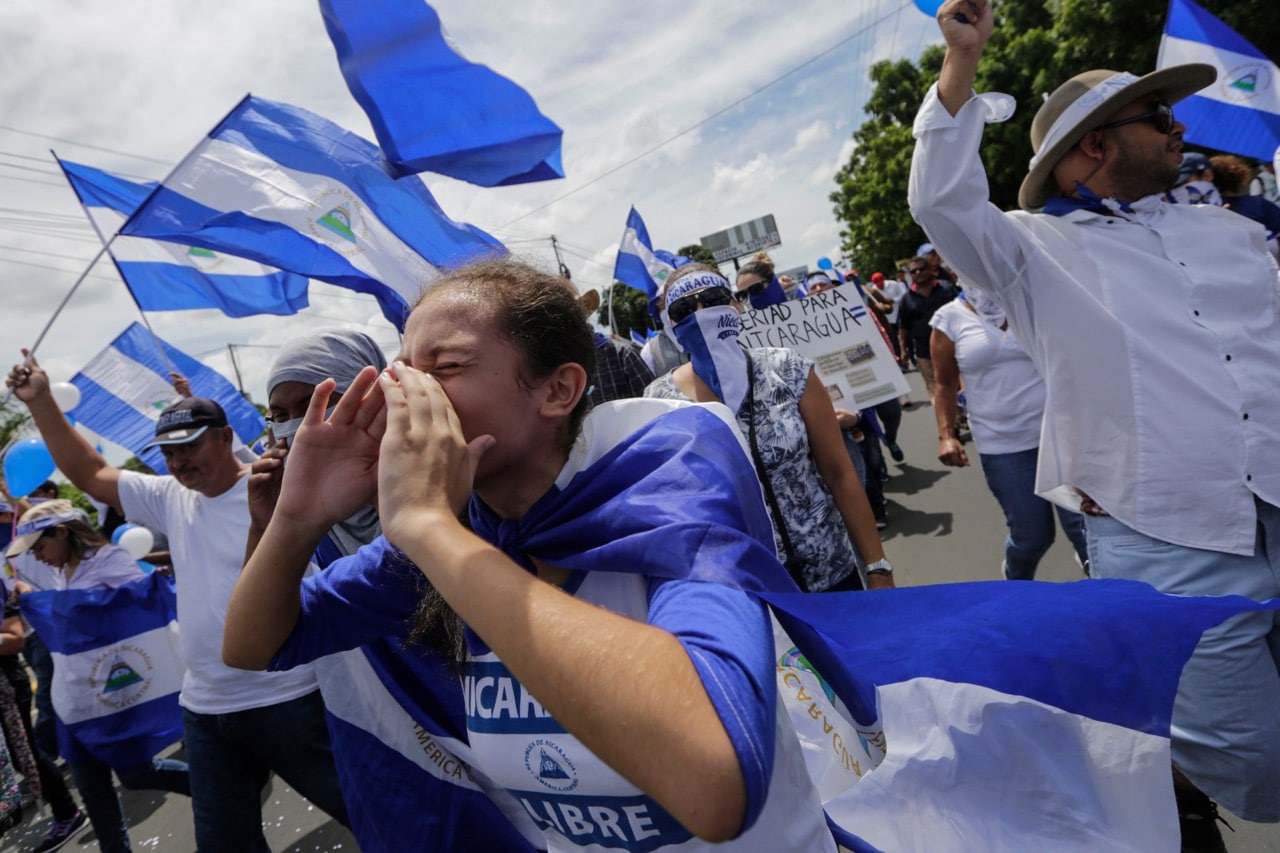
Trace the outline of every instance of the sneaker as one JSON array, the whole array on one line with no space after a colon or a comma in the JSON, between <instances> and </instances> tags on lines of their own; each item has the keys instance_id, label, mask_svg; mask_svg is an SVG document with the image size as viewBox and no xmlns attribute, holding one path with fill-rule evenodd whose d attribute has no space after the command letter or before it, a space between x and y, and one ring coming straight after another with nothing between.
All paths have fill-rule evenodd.
<instances>
[{"instance_id":1,"label":"sneaker","mask_svg":"<svg viewBox=\"0 0 1280 853\"><path fill-rule=\"evenodd\" d=\"M1204 793L1193 787L1174 784L1181 834L1181 853L1227 853L1227 848L1216 824L1220 821L1230 829L1234 830L1218 813L1216 804Z\"/></svg>"},{"instance_id":2,"label":"sneaker","mask_svg":"<svg viewBox=\"0 0 1280 853\"><path fill-rule=\"evenodd\" d=\"M873 507L873 513L875 520L875 525L878 530L882 530L887 528L888 519L886 509L882 506L878 507Z\"/></svg>"},{"instance_id":3,"label":"sneaker","mask_svg":"<svg viewBox=\"0 0 1280 853\"><path fill-rule=\"evenodd\" d=\"M896 442L888 442L887 447L892 458L896 462L900 463L904 461L905 457L904 453L900 447Z\"/></svg>"},{"instance_id":4,"label":"sneaker","mask_svg":"<svg viewBox=\"0 0 1280 853\"><path fill-rule=\"evenodd\" d=\"M86 823L88 819L82 811L78 809L73 816L65 820L54 820L52 826L41 843L34 848L33 853L49 853L60 849L69 842Z\"/></svg>"}]
</instances>

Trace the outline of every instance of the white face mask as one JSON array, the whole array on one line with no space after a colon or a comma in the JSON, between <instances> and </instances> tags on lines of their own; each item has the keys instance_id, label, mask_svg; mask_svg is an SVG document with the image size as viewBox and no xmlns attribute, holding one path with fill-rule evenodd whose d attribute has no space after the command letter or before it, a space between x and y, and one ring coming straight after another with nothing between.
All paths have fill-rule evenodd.
<instances>
[{"instance_id":1,"label":"white face mask","mask_svg":"<svg viewBox=\"0 0 1280 853\"><path fill-rule=\"evenodd\" d=\"M281 422L271 422L270 427L271 435L274 441L274 446L289 446L302 424L304 419L300 417ZM330 418L336 406L331 406L325 411L324 420Z\"/></svg>"}]
</instances>

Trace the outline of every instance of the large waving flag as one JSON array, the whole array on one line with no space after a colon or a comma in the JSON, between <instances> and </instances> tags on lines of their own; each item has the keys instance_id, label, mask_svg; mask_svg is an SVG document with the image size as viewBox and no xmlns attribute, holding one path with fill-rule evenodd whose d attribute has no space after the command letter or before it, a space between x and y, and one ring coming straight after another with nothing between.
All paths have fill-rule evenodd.
<instances>
[{"instance_id":1,"label":"large waving flag","mask_svg":"<svg viewBox=\"0 0 1280 853\"><path fill-rule=\"evenodd\" d=\"M633 206L629 213L615 264L614 277L616 281L644 292L651 298L657 295L659 288L675 267L655 254L644 221Z\"/></svg>"},{"instance_id":2,"label":"large waving flag","mask_svg":"<svg viewBox=\"0 0 1280 853\"><path fill-rule=\"evenodd\" d=\"M555 487L517 521L499 518L477 500L469 507L472 528L519 562L535 558L576 571L621 571L726 583L751 591L767 601L795 648L778 648L779 689L806 749L806 760L839 841L854 850L1177 850L1178 828L1170 775L1170 718L1181 670L1205 629L1243 611L1278 608L1236 597L1192 598L1163 595L1144 583L1116 580L1053 584L972 583L858 593L798 594L778 562L751 462L724 406L684 406L656 400L628 400L597 407ZM818 687L806 690L801 675L816 674ZM722 534L750 530L754 538Z\"/></svg>"},{"instance_id":3,"label":"large waving flag","mask_svg":"<svg viewBox=\"0 0 1280 853\"><path fill-rule=\"evenodd\" d=\"M506 254L500 243L479 229L448 219L418 178L394 179L385 170L378 147L321 117L296 107L247 96L182 162L126 222L121 234L171 241L237 255L375 296L385 317L402 330L410 306L440 272L478 259Z\"/></svg>"},{"instance_id":4,"label":"large waving flag","mask_svg":"<svg viewBox=\"0 0 1280 853\"><path fill-rule=\"evenodd\" d=\"M1214 84L1177 104L1177 118L1187 126L1184 138L1189 142L1270 162L1280 144L1280 69L1261 51L1232 29L1191 0L1170 0L1168 16L1159 51L1157 68L1193 62L1212 64L1219 72Z\"/></svg>"},{"instance_id":5,"label":"large waving flag","mask_svg":"<svg viewBox=\"0 0 1280 853\"><path fill-rule=\"evenodd\" d=\"M81 747L114 768L129 769L148 763L155 754L182 737L182 723L178 697L185 671L180 650L173 580L155 572L137 581L114 589L31 592L21 598L22 613L37 631L53 655L55 676L51 692L60 728L75 737L75 743L59 742L70 761Z\"/></svg>"},{"instance_id":6,"label":"large waving flag","mask_svg":"<svg viewBox=\"0 0 1280 853\"><path fill-rule=\"evenodd\" d=\"M81 402L70 414L80 423L102 436L132 451L157 472L167 471L158 448L141 449L155 437L155 426L161 410L179 398L168 380L169 370L175 370L187 377L194 395L215 400L222 406L236 435L247 445L263 433L266 425L261 413L221 374L155 336L140 323L134 322L70 380L81 391Z\"/></svg>"},{"instance_id":7,"label":"large waving flag","mask_svg":"<svg viewBox=\"0 0 1280 853\"><path fill-rule=\"evenodd\" d=\"M291 315L308 306L308 279L235 256L217 253L206 249L138 238L116 237L108 250L119 272L142 310L155 311L215 308L234 318L258 314ZM58 159L60 165L101 239L106 242L156 187L156 183L135 183L98 169Z\"/></svg>"},{"instance_id":8,"label":"large waving flag","mask_svg":"<svg viewBox=\"0 0 1280 853\"><path fill-rule=\"evenodd\" d=\"M448 42L437 12L423 0L321 0L320 6L344 76L351 91L368 116L391 169L398 177L427 170L486 187L516 184L564 177L561 156L562 130L539 111L528 91L487 67L469 62Z\"/></svg>"}]
</instances>

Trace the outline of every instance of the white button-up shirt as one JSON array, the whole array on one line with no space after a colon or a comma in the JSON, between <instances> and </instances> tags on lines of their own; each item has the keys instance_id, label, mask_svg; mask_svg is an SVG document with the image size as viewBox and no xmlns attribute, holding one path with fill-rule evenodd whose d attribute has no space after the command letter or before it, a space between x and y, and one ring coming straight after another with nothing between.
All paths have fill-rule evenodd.
<instances>
[{"instance_id":1,"label":"white button-up shirt","mask_svg":"<svg viewBox=\"0 0 1280 853\"><path fill-rule=\"evenodd\" d=\"M1013 329L1046 381L1047 401L1040 446L1036 493L1065 506L1079 508L1078 488L1123 523L1151 537L1181 545L1238 554L1253 554L1256 530L1255 497L1280 506L1280 279L1260 225L1220 207L1171 205L1150 197L1134 204L1136 211L1123 217L1078 210L1063 216L1001 211L988 201L988 185L978 153L988 106L981 97L972 98L952 118L931 89L917 117L909 199L911 211L941 255L966 281L987 291L1005 308Z\"/></svg>"}]
</instances>

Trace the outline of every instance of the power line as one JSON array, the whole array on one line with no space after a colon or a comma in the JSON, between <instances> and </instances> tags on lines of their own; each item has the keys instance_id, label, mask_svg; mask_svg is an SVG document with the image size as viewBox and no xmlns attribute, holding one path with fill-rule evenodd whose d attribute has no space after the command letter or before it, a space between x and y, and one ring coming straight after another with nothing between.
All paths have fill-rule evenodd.
<instances>
[{"instance_id":1,"label":"power line","mask_svg":"<svg viewBox=\"0 0 1280 853\"><path fill-rule=\"evenodd\" d=\"M703 119L576 187L532 209L502 225L496 230L502 230L573 195L629 166L734 109L785 79L804 69L837 50L856 38L872 30L893 15L899 15L912 4L906 3L894 11L884 15L820 52L811 55L804 61Z\"/></svg>"},{"instance_id":2,"label":"power line","mask_svg":"<svg viewBox=\"0 0 1280 853\"><path fill-rule=\"evenodd\" d=\"M0 257L0 262L15 264L59 272L64 273L73 274L77 271L37 263L8 258ZM91 273L87 277L116 282L120 279Z\"/></svg>"},{"instance_id":3,"label":"power line","mask_svg":"<svg viewBox=\"0 0 1280 853\"><path fill-rule=\"evenodd\" d=\"M172 167L172 161L162 159L92 144L79 142L75 140L37 132L25 130L8 125L0 124L0 130L5 130L15 133L54 141L108 153L145 160Z\"/></svg>"}]
</instances>

